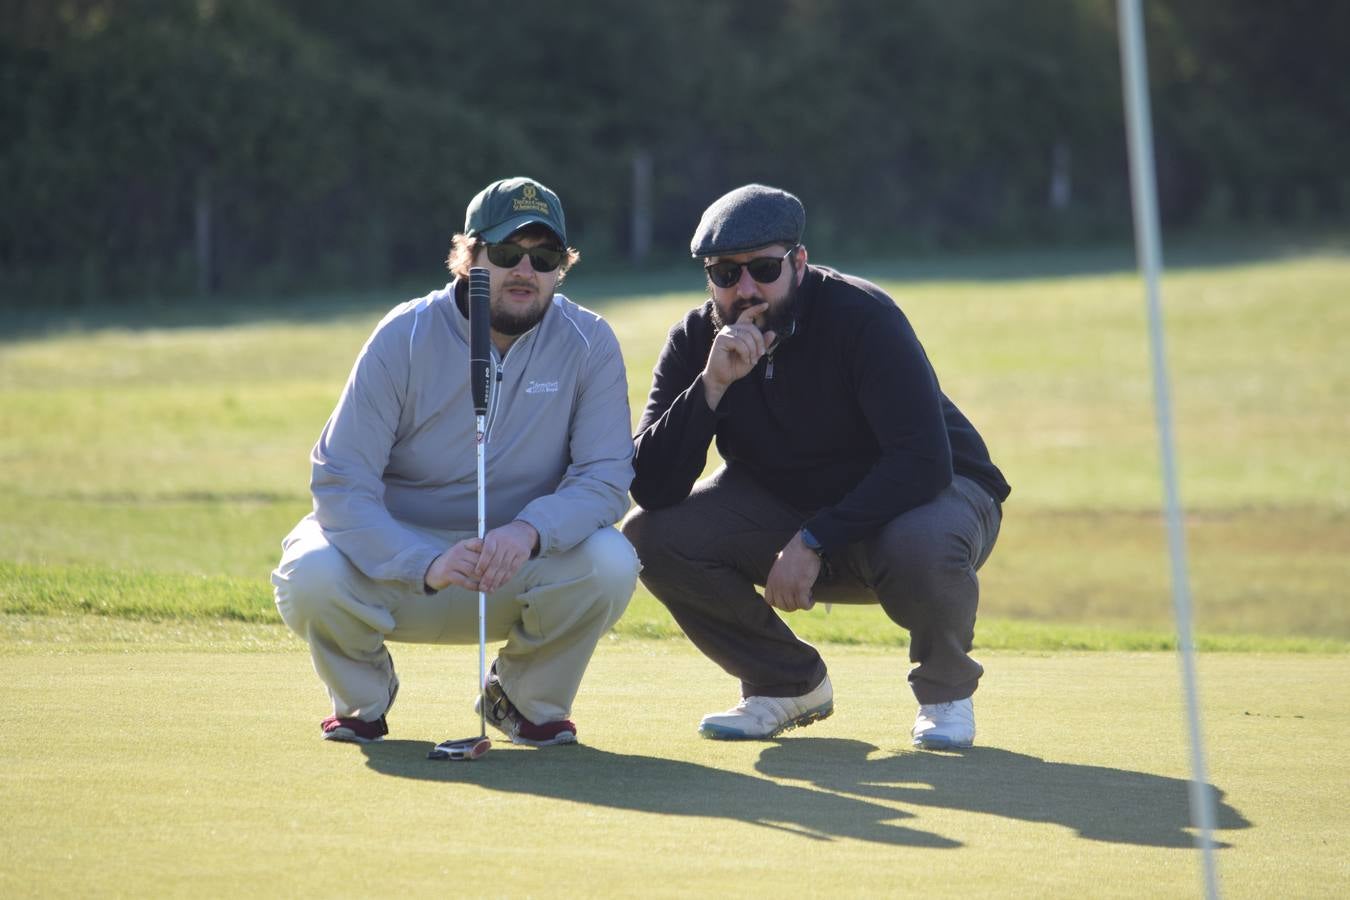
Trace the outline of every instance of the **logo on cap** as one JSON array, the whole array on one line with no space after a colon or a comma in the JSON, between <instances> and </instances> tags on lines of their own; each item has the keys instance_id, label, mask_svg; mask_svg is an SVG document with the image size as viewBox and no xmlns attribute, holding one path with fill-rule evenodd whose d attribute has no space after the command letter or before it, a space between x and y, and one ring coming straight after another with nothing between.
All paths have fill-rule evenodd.
<instances>
[{"instance_id":1,"label":"logo on cap","mask_svg":"<svg viewBox=\"0 0 1350 900\"><path fill-rule=\"evenodd\" d=\"M549 209L547 203L539 199L535 185L527 184L522 187L521 195L512 201L512 207L515 212L536 212L548 215Z\"/></svg>"}]
</instances>

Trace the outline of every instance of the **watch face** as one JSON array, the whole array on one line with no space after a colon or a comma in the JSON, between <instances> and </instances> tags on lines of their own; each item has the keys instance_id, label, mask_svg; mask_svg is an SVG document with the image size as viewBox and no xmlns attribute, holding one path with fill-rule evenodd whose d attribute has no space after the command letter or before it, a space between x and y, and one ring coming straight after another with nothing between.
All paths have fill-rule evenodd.
<instances>
[{"instance_id":1,"label":"watch face","mask_svg":"<svg viewBox=\"0 0 1350 900\"><path fill-rule=\"evenodd\" d=\"M822 547L819 541L805 528L800 531L803 543L807 548L818 554L822 553Z\"/></svg>"}]
</instances>

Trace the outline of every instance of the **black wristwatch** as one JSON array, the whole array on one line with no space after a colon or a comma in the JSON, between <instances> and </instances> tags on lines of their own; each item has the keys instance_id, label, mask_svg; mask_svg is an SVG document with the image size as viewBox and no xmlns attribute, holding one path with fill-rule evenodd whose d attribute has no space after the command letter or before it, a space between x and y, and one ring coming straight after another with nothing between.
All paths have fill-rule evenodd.
<instances>
[{"instance_id":1,"label":"black wristwatch","mask_svg":"<svg viewBox=\"0 0 1350 900\"><path fill-rule=\"evenodd\" d=\"M820 561L821 565L817 578L832 578L833 571L832 566L819 540L804 526L799 533L804 545L816 555Z\"/></svg>"},{"instance_id":2,"label":"black wristwatch","mask_svg":"<svg viewBox=\"0 0 1350 900\"><path fill-rule=\"evenodd\" d=\"M807 529L804 526L800 531L801 540L805 546L823 560L825 557L825 552L819 540Z\"/></svg>"}]
</instances>

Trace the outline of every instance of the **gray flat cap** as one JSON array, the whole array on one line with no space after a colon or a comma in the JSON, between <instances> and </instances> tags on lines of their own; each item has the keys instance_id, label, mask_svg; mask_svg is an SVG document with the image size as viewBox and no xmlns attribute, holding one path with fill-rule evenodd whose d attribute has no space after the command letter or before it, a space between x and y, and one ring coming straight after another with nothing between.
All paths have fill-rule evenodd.
<instances>
[{"instance_id":1,"label":"gray flat cap","mask_svg":"<svg viewBox=\"0 0 1350 900\"><path fill-rule=\"evenodd\" d=\"M691 241L691 254L694 258L733 255L777 243L793 246L800 242L805 223L805 209L797 197L779 189L757 184L751 184L733 190L712 203L704 212Z\"/></svg>"}]
</instances>

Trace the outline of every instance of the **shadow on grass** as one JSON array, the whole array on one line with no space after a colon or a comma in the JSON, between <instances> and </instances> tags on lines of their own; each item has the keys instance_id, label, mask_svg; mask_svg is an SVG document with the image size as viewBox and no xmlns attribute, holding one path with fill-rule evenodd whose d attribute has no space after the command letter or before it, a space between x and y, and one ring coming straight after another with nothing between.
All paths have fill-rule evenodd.
<instances>
[{"instance_id":1,"label":"shadow on grass","mask_svg":"<svg viewBox=\"0 0 1350 900\"><path fill-rule=\"evenodd\" d=\"M822 789L884 802L969 811L1070 828L1089 840L1157 847L1191 848L1196 845L1189 828L1188 782L1180 779L1096 766L1052 762L1002 749L981 747L950 753L908 752L868 758L877 748L864 742L842 739L801 738L777 743L763 751L755 769L772 778L807 782ZM1252 823L1223 801L1223 792L1210 785L1217 814L1216 829L1243 829ZM1215 840L1216 847L1230 846Z\"/></svg>"},{"instance_id":2,"label":"shadow on grass","mask_svg":"<svg viewBox=\"0 0 1350 900\"><path fill-rule=\"evenodd\" d=\"M474 763L427 760L428 743L394 739L361 746L370 768L382 774L437 783L464 783L508 793L518 793L646 813L723 818L762 826L817 840L851 838L884 844L943 849L962 846L952 839L890 823L913 815L886 805L809 788L781 785L772 780L665 758L619 754L582 745L534 750L512 747L496 750Z\"/></svg>"},{"instance_id":3,"label":"shadow on grass","mask_svg":"<svg viewBox=\"0 0 1350 900\"><path fill-rule=\"evenodd\" d=\"M887 844L937 848L961 846L949 838L890 823L914 816L895 804L968 811L1069 828L1088 840L1166 848L1191 848L1196 844L1189 830L1187 780L1103 767L1051 762L998 748L979 748L951 753L905 752L872 757L878 748L858 740L794 738L768 745L755 766L764 779L673 759L619 754L583 745L536 751L504 748L473 764L426 760L426 742L388 741L362 746L369 767L383 774L432 782L472 784L491 789L656 814L727 818L821 840L852 838ZM1247 829L1251 823L1223 800L1223 793L1212 786L1217 812L1216 829ZM782 784L783 780L807 782L809 787Z\"/></svg>"}]
</instances>

